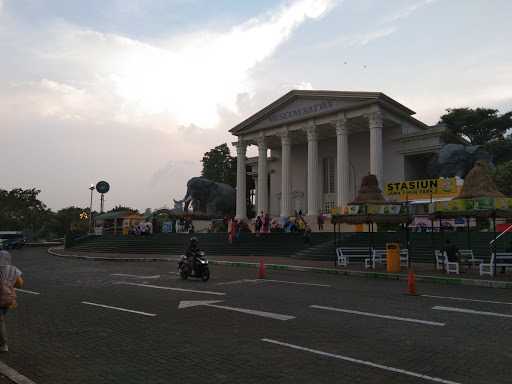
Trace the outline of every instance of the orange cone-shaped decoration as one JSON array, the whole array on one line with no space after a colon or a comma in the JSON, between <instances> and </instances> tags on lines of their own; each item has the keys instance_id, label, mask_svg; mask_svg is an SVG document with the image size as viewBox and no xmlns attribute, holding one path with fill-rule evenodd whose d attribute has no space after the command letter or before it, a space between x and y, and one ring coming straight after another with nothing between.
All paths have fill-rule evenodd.
<instances>
[{"instance_id":1,"label":"orange cone-shaped decoration","mask_svg":"<svg viewBox=\"0 0 512 384\"><path fill-rule=\"evenodd\" d=\"M414 271L410 270L408 274L407 287L408 285L408 294L411 295L416 295L416 277Z\"/></svg>"},{"instance_id":2,"label":"orange cone-shaped decoration","mask_svg":"<svg viewBox=\"0 0 512 384\"><path fill-rule=\"evenodd\" d=\"M260 258L258 272L258 279L265 279L266 277L266 270L263 258Z\"/></svg>"}]
</instances>

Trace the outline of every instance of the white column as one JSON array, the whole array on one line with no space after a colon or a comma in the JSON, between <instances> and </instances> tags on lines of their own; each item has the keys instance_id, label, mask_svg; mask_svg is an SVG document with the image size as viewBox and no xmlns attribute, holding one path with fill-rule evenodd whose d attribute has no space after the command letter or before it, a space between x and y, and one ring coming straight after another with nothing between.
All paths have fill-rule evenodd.
<instances>
[{"instance_id":1,"label":"white column","mask_svg":"<svg viewBox=\"0 0 512 384\"><path fill-rule=\"evenodd\" d=\"M246 149L246 145L241 138L237 144L237 177L236 200L236 218L242 220L247 218L246 210Z\"/></svg>"},{"instance_id":2,"label":"white column","mask_svg":"<svg viewBox=\"0 0 512 384\"><path fill-rule=\"evenodd\" d=\"M344 207L348 204L350 191L349 184L349 174L350 170L349 165L348 136L348 130L346 126L346 120L345 116L340 116L336 122L337 146L337 182L336 197L337 207Z\"/></svg>"},{"instance_id":3,"label":"white column","mask_svg":"<svg viewBox=\"0 0 512 384\"><path fill-rule=\"evenodd\" d=\"M258 162L257 192L257 215L262 211L268 214L268 179L267 156L267 151L268 147L264 137L260 137L257 142L259 155Z\"/></svg>"},{"instance_id":4,"label":"white column","mask_svg":"<svg viewBox=\"0 0 512 384\"><path fill-rule=\"evenodd\" d=\"M281 134L281 168L282 166L281 175L281 201L280 214L282 217L286 217L290 216L291 212L291 141L289 135L290 134L286 131Z\"/></svg>"},{"instance_id":5,"label":"white column","mask_svg":"<svg viewBox=\"0 0 512 384\"><path fill-rule=\"evenodd\" d=\"M320 203L318 176L319 169L318 158L318 138L317 129L313 122L307 127L308 153L308 167L307 180L308 202L308 215L318 215Z\"/></svg>"},{"instance_id":6,"label":"white column","mask_svg":"<svg viewBox=\"0 0 512 384\"><path fill-rule=\"evenodd\" d=\"M376 176L378 180L379 184L382 190L384 172L383 171L383 143L382 138L383 124L383 120L382 113L378 110L369 115L370 143L370 173Z\"/></svg>"}]
</instances>

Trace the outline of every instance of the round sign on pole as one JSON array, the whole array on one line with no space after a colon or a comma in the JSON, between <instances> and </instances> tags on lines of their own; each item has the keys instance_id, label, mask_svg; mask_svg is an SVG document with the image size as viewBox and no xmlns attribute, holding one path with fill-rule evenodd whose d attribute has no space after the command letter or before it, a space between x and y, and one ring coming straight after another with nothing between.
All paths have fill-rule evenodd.
<instances>
[{"instance_id":1,"label":"round sign on pole","mask_svg":"<svg viewBox=\"0 0 512 384\"><path fill-rule=\"evenodd\" d=\"M101 181L96 184L96 189L98 193L103 194L108 192L110 188L109 183L105 181Z\"/></svg>"}]
</instances>

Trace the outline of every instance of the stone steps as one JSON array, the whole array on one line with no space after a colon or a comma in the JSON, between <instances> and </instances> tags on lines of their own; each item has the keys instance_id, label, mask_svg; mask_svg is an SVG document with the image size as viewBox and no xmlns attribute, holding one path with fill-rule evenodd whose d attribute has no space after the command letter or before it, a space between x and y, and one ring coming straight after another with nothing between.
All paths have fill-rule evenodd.
<instances>
[{"instance_id":1,"label":"stone steps","mask_svg":"<svg viewBox=\"0 0 512 384\"><path fill-rule=\"evenodd\" d=\"M335 260L335 249L334 236L331 232L311 233L311 245L305 244L303 235L299 233L274 233L257 235L248 233L242 233L239 240L229 245L226 233L194 234L199 239L200 247L210 255L237 256L266 256L293 257L299 259L322 260ZM146 237L124 236L95 236L84 239L76 243L71 249L78 251L93 252L141 254L158 254L179 255L183 253L192 235L184 234L158 234ZM409 233L411 261L417 262L435 263L432 251L432 243L436 249L441 249L447 237L461 249L467 248L467 233L447 233L443 234L435 233L433 237L428 233ZM370 243L379 248L384 248L387 242L398 241L405 245L405 233L381 232L372 234L364 233L346 233L338 234L338 246L368 247ZM472 233L471 246L477 257L486 259L490 256L489 241L495 236L490 233ZM498 243L498 249L501 249L512 240L512 235Z\"/></svg>"}]
</instances>

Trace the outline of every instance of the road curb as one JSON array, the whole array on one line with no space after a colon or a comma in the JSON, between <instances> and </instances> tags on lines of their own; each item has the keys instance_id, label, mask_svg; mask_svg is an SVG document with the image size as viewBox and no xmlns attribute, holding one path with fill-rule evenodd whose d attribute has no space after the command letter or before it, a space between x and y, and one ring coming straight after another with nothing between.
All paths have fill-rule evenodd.
<instances>
[{"instance_id":1,"label":"road curb","mask_svg":"<svg viewBox=\"0 0 512 384\"><path fill-rule=\"evenodd\" d=\"M16 371L4 363L0 361L0 374L1 374L9 380L14 383L19 384L36 384L36 383Z\"/></svg>"},{"instance_id":2,"label":"road curb","mask_svg":"<svg viewBox=\"0 0 512 384\"><path fill-rule=\"evenodd\" d=\"M395 274L379 272L369 272L349 270L343 270L332 268L326 268L299 266L276 264L265 264L266 270L284 270L333 274L339 275L391 280L400 280L407 281L408 274ZM473 279L457 278L451 278L439 276L416 275L417 281L441 284L454 285L476 286L483 287L493 288L512 289L512 282ZM213 260L209 260L210 264L235 267L258 268L260 263L223 261Z\"/></svg>"},{"instance_id":3,"label":"road curb","mask_svg":"<svg viewBox=\"0 0 512 384\"><path fill-rule=\"evenodd\" d=\"M407 274L396 274L380 272L372 272L315 267L279 264L264 264L268 270L283 270L305 272L321 273L368 278L391 280L407 280ZM491 288L512 289L512 282L447 277L439 276L416 275L416 280L420 282L425 282L449 285L457 285L474 286ZM161 257L132 258L127 257L119 258L89 256L58 253L63 248L49 248L48 253L53 256L94 261L131 262L159 262L157 261L173 262L177 261L180 257L169 257L165 258ZM258 268L260 264L255 262L227 261L209 259L209 264L224 266L250 268Z\"/></svg>"}]
</instances>

